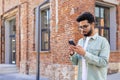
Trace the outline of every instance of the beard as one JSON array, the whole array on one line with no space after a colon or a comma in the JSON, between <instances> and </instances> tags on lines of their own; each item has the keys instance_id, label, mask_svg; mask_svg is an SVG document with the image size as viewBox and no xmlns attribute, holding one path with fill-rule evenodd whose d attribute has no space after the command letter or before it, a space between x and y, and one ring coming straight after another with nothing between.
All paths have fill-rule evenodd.
<instances>
[{"instance_id":1,"label":"beard","mask_svg":"<svg viewBox=\"0 0 120 80\"><path fill-rule=\"evenodd\" d=\"M92 32L93 32L91 28L90 31L86 34L84 34L85 37L90 36L91 36Z\"/></svg>"}]
</instances>

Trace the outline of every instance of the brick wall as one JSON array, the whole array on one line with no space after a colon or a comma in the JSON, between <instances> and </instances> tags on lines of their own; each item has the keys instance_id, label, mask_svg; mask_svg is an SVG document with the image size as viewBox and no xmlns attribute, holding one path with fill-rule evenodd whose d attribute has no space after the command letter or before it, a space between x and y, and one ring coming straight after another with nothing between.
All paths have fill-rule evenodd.
<instances>
[{"instance_id":1,"label":"brick wall","mask_svg":"<svg viewBox=\"0 0 120 80\"><path fill-rule=\"evenodd\" d=\"M110 55L110 62L120 62L120 52L111 52Z\"/></svg>"},{"instance_id":2,"label":"brick wall","mask_svg":"<svg viewBox=\"0 0 120 80\"><path fill-rule=\"evenodd\" d=\"M19 3L19 0L14 0L16 1L10 0L4 0L3 3L5 3L1 5L4 5L4 10L3 11L5 12L14 7L15 5L16 7ZM1 1L2 1L3 0L1 0Z\"/></svg>"},{"instance_id":3,"label":"brick wall","mask_svg":"<svg viewBox=\"0 0 120 80\"><path fill-rule=\"evenodd\" d=\"M27 71L26 71L28 68L28 62L27 64L28 56L28 3L23 3L21 6L21 18L20 22L21 30L21 65L23 65L19 67L21 67L20 70L21 71L27 73Z\"/></svg>"},{"instance_id":4,"label":"brick wall","mask_svg":"<svg viewBox=\"0 0 120 80\"><path fill-rule=\"evenodd\" d=\"M1 18L0 21L0 41L1 39L1 27L2 23L1 22ZM2 63L2 61L1 58L2 60L2 56L1 52L0 53L0 63ZM0 51L1 51L1 45L0 46ZM1 40L0 43L1 44Z\"/></svg>"},{"instance_id":5,"label":"brick wall","mask_svg":"<svg viewBox=\"0 0 120 80\"><path fill-rule=\"evenodd\" d=\"M117 40L118 44L117 44L119 52L120 50L120 3L119 6L117 8L118 11L116 12L118 13L117 18L118 16L117 20L118 26L117 31L118 29L117 34Z\"/></svg>"},{"instance_id":6,"label":"brick wall","mask_svg":"<svg viewBox=\"0 0 120 80\"><path fill-rule=\"evenodd\" d=\"M20 32L21 28L20 27L20 6L18 6L16 16L16 46L17 44L16 51L16 62L18 67L20 67L20 56L21 56L20 54L21 50L20 52L21 48L20 40L21 42L20 38L21 40L20 35L21 35Z\"/></svg>"},{"instance_id":7,"label":"brick wall","mask_svg":"<svg viewBox=\"0 0 120 80\"><path fill-rule=\"evenodd\" d=\"M74 73L75 66L72 66L69 60L68 45L68 40L70 39L74 39L77 44L77 40L83 36L77 31L77 27L78 25L76 21L77 16L81 14L81 13L85 11L89 11L93 13L94 15L95 0L50 0L51 14L51 25L50 29L51 33L50 42L51 50L48 52L41 52L40 55L40 63L41 69L40 67L41 73L39 73L43 76L50 78L52 80L58 80L62 79L63 80L67 79L70 80L74 80L73 77L74 79L76 73ZM7 12L8 13L12 11L12 10L9 9L16 7L14 6L17 6L16 19L16 26L17 26L16 31L16 35L17 35L16 40L17 42L16 43L17 65L19 66L20 70L20 72L25 73L32 74L36 74L36 60L35 41L35 13L34 8L38 6L40 3L44 1L45 0L14 0L16 1L8 0L4 0L4 5L2 0L0 2L0 4L4 7L0 8L0 15L3 15L4 17L3 11L5 12L9 10L11 11ZM118 50L120 50L120 26L120 4L117 9L118 13L117 16L119 17L117 20L118 25L117 42ZM111 52L110 58L110 62L119 65L118 63L120 62L119 51L115 52ZM113 70L115 69L113 68L110 64L110 68ZM56 21L58 18L58 24L55 23L57 23ZM58 5L57 6L56 1L58 1ZM56 14L58 14L58 17L56 17ZM0 24L1 26L1 22L0 20ZM2 56L4 55L0 55L0 57ZM2 54L1 51L0 54ZM57 8L58 10L55 9ZM1 46L1 41L0 44ZM4 50L4 45L3 48Z\"/></svg>"},{"instance_id":8,"label":"brick wall","mask_svg":"<svg viewBox=\"0 0 120 80\"><path fill-rule=\"evenodd\" d=\"M115 73L120 72L120 52L119 51L117 52L112 52L110 53L110 57L108 69L108 74L112 74Z\"/></svg>"},{"instance_id":9,"label":"brick wall","mask_svg":"<svg viewBox=\"0 0 120 80\"><path fill-rule=\"evenodd\" d=\"M55 18L56 10L55 12L56 4L54 3L55 1L56 0L52 0L52 5L53 3L52 8L52 19L51 19L53 24L50 26L52 26L51 39L51 49L52 51L50 52L57 54L55 55L54 56L53 62L56 63L60 63L64 64L64 63L68 63L69 61L67 56L69 55L68 52L68 41L69 39L73 39L77 42L78 39L82 37L77 30L77 25L78 27L76 20L77 16L81 13L85 11L89 11L93 13L94 11L94 0L92 1L84 0L84 2L80 0L75 0L77 1L72 0L68 1L70 0L61 0L63 1L58 0L58 20L59 18L58 26L57 26L54 24L56 23L55 20L56 20ZM56 33L56 28L58 27L58 31ZM88 5L90 6L87 6ZM57 45L54 45L55 44ZM59 59L60 58L62 59ZM63 61L64 59L64 62Z\"/></svg>"}]
</instances>

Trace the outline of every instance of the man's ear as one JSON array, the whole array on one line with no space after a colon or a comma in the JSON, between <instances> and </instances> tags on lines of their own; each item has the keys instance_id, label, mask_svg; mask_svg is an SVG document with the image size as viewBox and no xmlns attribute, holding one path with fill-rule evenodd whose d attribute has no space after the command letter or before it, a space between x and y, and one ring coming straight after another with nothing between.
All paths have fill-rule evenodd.
<instances>
[{"instance_id":1,"label":"man's ear","mask_svg":"<svg viewBox=\"0 0 120 80\"><path fill-rule=\"evenodd\" d=\"M94 21L91 25L92 29L95 29L95 24Z\"/></svg>"},{"instance_id":2,"label":"man's ear","mask_svg":"<svg viewBox=\"0 0 120 80\"><path fill-rule=\"evenodd\" d=\"M94 29L95 27L95 23L94 22L91 24Z\"/></svg>"}]
</instances>

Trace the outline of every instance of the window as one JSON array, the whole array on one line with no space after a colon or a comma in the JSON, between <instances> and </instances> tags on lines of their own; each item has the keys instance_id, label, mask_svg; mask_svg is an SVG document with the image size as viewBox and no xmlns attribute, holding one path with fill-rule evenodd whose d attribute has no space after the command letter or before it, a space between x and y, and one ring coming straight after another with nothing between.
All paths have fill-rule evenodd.
<instances>
[{"instance_id":1,"label":"window","mask_svg":"<svg viewBox=\"0 0 120 80\"><path fill-rule=\"evenodd\" d=\"M96 27L98 30L100 35L106 37L110 42L110 28L109 30L110 26L110 9L106 7L98 6L96 6L95 9L95 15L96 23Z\"/></svg>"},{"instance_id":2,"label":"window","mask_svg":"<svg viewBox=\"0 0 120 80\"><path fill-rule=\"evenodd\" d=\"M96 2L95 13L96 24L96 28L99 34L99 35L103 36L107 38L110 44L110 47L112 51L116 51L116 34L117 30L116 17L116 6L114 5L109 4L100 2Z\"/></svg>"},{"instance_id":3,"label":"window","mask_svg":"<svg viewBox=\"0 0 120 80\"><path fill-rule=\"evenodd\" d=\"M35 45L36 47L35 48L37 52L40 51L38 52L43 51L49 51L50 49L50 4L48 3L43 4L45 5L39 6L35 9L35 15L36 13L35 18L35 22L36 26L35 31Z\"/></svg>"},{"instance_id":4,"label":"window","mask_svg":"<svg viewBox=\"0 0 120 80\"><path fill-rule=\"evenodd\" d=\"M41 51L46 51L50 50L50 10L48 7L47 9L41 10Z\"/></svg>"}]
</instances>

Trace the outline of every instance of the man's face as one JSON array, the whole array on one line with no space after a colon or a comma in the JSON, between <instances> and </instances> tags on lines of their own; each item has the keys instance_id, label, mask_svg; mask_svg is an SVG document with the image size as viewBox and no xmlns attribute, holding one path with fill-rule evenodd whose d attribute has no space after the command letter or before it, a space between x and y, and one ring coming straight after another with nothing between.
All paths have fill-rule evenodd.
<instances>
[{"instance_id":1,"label":"man's face","mask_svg":"<svg viewBox=\"0 0 120 80\"><path fill-rule=\"evenodd\" d=\"M81 32L84 36L91 36L92 32L93 32L92 28L92 24L88 23L88 21L86 20L79 22L79 27L78 27Z\"/></svg>"}]
</instances>

